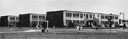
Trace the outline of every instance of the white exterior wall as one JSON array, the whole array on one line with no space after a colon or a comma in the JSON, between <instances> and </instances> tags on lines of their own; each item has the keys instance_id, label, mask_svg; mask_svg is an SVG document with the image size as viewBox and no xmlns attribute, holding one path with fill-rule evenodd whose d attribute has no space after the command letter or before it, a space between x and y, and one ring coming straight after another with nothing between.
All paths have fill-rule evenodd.
<instances>
[{"instance_id":1,"label":"white exterior wall","mask_svg":"<svg viewBox=\"0 0 128 39\"><path fill-rule=\"evenodd\" d=\"M68 11L64 11L63 14L63 21L65 26L66 24L66 20L72 20L70 21L77 20L82 20L87 21L85 20L93 20L93 17L97 18L98 19L99 19L99 23L101 23L101 21L108 21L108 19L101 19L101 15L110 15L108 14L101 14L93 13L83 12L76 12L70 11L72 12ZM78 17L78 18L73 17L73 14L72 15L72 17L66 17L66 13L72 13L76 13L85 14L85 16L83 16L83 18ZM114 18L113 20L114 22L118 22L119 24L119 19L115 20ZM88 14L88 19L86 17L86 14ZM92 18L90 18L90 14L92 14ZM93 15L94 14L94 17ZM99 17L98 16L99 14ZM85 21L85 23L86 23L86 22Z\"/></svg>"},{"instance_id":2,"label":"white exterior wall","mask_svg":"<svg viewBox=\"0 0 128 39\"><path fill-rule=\"evenodd\" d=\"M66 24L66 17L65 19L66 15L66 12L63 11L63 22L65 26Z\"/></svg>"},{"instance_id":3,"label":"white exterior wall","mask_svg":"<svg viewBox=\"0 0 128 39\"><path fill-rule=\"evenodd\" d=\"M71 20L73 22L73 20L85 20L85 16L83 15L83 18L77 17L75 18L75 17L73 17L73 13L76 13L76 12L63 12L63 21L65 26L66 25L66 20ZM66 13L72 13L72 17L66 17ZM79 14L84 14L84 13L79 13ZM78 12L77 12L78 13Z\"/></svg>"}]
</instances>

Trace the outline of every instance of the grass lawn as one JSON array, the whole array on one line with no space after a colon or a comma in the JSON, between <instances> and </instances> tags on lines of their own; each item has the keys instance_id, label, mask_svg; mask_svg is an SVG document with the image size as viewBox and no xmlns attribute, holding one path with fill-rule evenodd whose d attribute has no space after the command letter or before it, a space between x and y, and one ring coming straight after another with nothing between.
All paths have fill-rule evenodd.
<instances>
[{"instance_id":1,"label":"grass lawn","mask_svg":"<svg viewBox=\"0 0 128 39\"><path fill-rule=\"evenodd\" d=\"M126 32L111 33L106 33L102 31L106 31L101 29L99 30L94 30L89 32L86 30L88 29L84 30L88 32L78 32L77 32L71 29L65 29L67 30L60 29L56 29L57 32L62 32L60 33L55 33L49 32L45 33L39 32L28 32L14 33L0 33L0 39L127 39L128 37L128 33ZM21 31L34 29L36 28L0 28L0 32L8 32L17 31ZM105 30L108 31L110 30Z\"/></svg>"},{"instance_id":2,"label":"grass lawn","mask_svg":"<svg viewBox=\"0 0 128 39\"><path fill-rule=\"evenodd\" d=\"M47 33L35 32L24 32L22 33L0 33L0 39L127 39L128 37L128 33L123 32L117 33L92 33L94 32L90 33L79 32L73 33L49 33L51 32Z\"/></svg>"}]
</instances>

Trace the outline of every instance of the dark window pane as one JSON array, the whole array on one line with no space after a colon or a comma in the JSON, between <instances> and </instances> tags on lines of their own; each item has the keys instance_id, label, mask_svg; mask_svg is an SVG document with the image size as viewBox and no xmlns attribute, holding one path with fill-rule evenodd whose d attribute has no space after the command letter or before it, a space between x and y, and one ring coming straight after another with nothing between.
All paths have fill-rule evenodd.
<instances>
[{"instance_id":1,"label":"dark window pane","mask_svg":"<svg viewBox=\"0 0 128 39\"><path fill-rule=\"evenodd\" d=\"M45 16L39 16L39 19L43 19L41 20L45 19Z\"/></svg>"},{"instance_id":2,"label":"dark window pane","mask_svg":"<svg viewBox=\"0 0 128 39\"><path fill-rule=\"evenodd\" d=\"M66 13L66 17L71 17L72 15L72 13Z\"/></svg>"},{"instance_id":3,"label":"dark window pane","mask_svg":"<svg viewBox=\"0 0 128 39\"><path fill-rule=\"evenodd\" d=\"M70 22L73 22L70 20L66 20L66 24L69 25Z\"/></svg>"},{"instance_id":4,"label":"dark window pane","mask_svg":"<svg viewBox=\"0 0 128 39\"><path fill-rule=\"evenodd\" d=\"M104 17L105 16L101 15L101 19L104 19Z\"/></svg>"},{"instance_id":5,"label":"dark window pane","mask_svg":"<svg viewBox=\"0 0 128 39\"><path fill-rule=\"evenodd\" d=\"M32 20L37 20L38 18L38 16L32 16Z\"/></svg>"},{"instance_id":6,"label":"dark window pane","mask_svg":"<svg viewBox=\"0 0 128 39\"><path fill-rule=\"evenodd\" d=\"M79 17L79 13L73 13L73 17Z\"/></svg>"},{"instance_id":7,"label":"dark window pane","mask_svg":"<svg viewBox=\"0 0 128 39\"><path fill-rule=\"evenodd\" d=\"M80 14L80 18L83 18L83 14Z\"/></svg>"},{"instance_id":8,"label":"dark window pane","mask_svg":"<svg viewBox=\"0 0 128 39\"><path fill-rule=\"evenodd\" d=\"M99 18L99 15L98 16Z\"/></svg>"},{"instance_id":9,"label":"dark window pane","mask_svg":"<svg viewBox=\"0 0 128 39\"><path fill-rule=\"evenodd\" d=\"M86 18L88 18L88 14L86 14Z\"/></svg>"},{"instance_id":10,"label":"dark window pane","mask_svg":"<svg viewBox=\"0 0 128 39\"><path fill-rule=\"evenodd\" d=\"M90 18L92 18L92 15L90 15Z\"/></svg>"},{"instance_id":11,"label":"dark window pane","mask_svg":"<svg viewBox=\"0 0 128 39\"><path fill-rule=\"evenodd\" d=\"M105 16L105 19L108 19L109 16Z\"/></svg>"},{"instance_id":12,"label":"dark window pane","mask_svg":"<svg viewBox=\"0 0 128 39\"><path fill-rule=\"evenodd\" d=\"M15 17L10 17L10 20L15 20Z\"/></svg>"},{"instance_id":13,"label":"dark window pane","mask_svg":"<svg viewBox=\"0 0 128 39\"><path fill-rule=\"evenodd\" d=\"M73 23L78 24L79 22L79 20L73 20Z\"/></svg>"},{"instance_id":14,"label":"dark window pane","mask_svg":"<svg viewBox=\"0 0 128 39\"><path fill-rule=\"evenodd\" d=\"M118 19L118 17L115 17L115 19Z\"/></svg>"}]
</instances>

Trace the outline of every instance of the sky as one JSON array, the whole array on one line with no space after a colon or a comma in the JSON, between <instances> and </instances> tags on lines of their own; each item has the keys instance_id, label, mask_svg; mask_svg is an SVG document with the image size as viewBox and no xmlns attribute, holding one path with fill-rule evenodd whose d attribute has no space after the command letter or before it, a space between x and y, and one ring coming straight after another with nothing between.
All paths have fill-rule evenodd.
<instances>
[{"instance_id":1,"label":"sky","mask_svg":"<svg viewBox=\"0 0 128 39\"><path fill-rule=\"evenodd\" d=\"M91 12L100 13L104 13L111 14L109 13L118 14L118 16L120 12L125 13L125 19L128 19L128 0L0 0L0 16L7 15L17 15L18 16L20 14L31 13L46 14L47 11L51 11L62 10L69 10L76 11ZM122 18L122 15L120 15L120 18Z\"/></svg>"}]
</instances>

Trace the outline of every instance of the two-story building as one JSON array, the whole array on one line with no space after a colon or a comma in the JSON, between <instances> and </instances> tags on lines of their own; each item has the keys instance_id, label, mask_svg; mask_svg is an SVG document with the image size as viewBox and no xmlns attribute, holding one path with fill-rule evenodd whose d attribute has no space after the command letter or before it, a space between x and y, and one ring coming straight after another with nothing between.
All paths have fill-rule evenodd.
<instances>
[{"instance_id":1,"label":"two-story building","mask_svg":"<svg viewBox=\"0 0 128 39\"><path fill-rule=\"evenodd\" d=\"M26 14L20 14L19 17L19 27L36 27L38 25L42 26L44 22L45 24L46 20L46 14L39 14L30 13Z\"/></svg>"},{"instance_id":2,"label":"two-story building","mask_svg":"<svg viewBox=\"0 0 128 39\"><path fill-rule=\"evenodd\" d=\"M19 22L19 17L18 16L14 16L9 15L5 16L1 16L0 22L1 21L0 23L1 27L17 27L17 23Z\"/></svg>"},{"instance_id":3,"label":"two-story building","mask_svg":"<svg viewBox=\"0 0 128 39\"><path fill-rule=\"evenodd\" d=\"M59 27L63 27L68 26L70 22L74 23L75 25L79 25L86 26L88 20L88 22L91 22L93 20L95 20L99 22L97 23L101 23L101 24L105 22L106 21L108 21L107 17L108 19L110 15L111 14L104 14L100 13L88 12L74 11L64 10L60 10L58 11L51 11L47 12L47 19L49 22L49 26L52 27L54 26ZM118 23L118 15L116 15L112 14L113 19L114 23Z\"/></svg>"}]
</instances>

